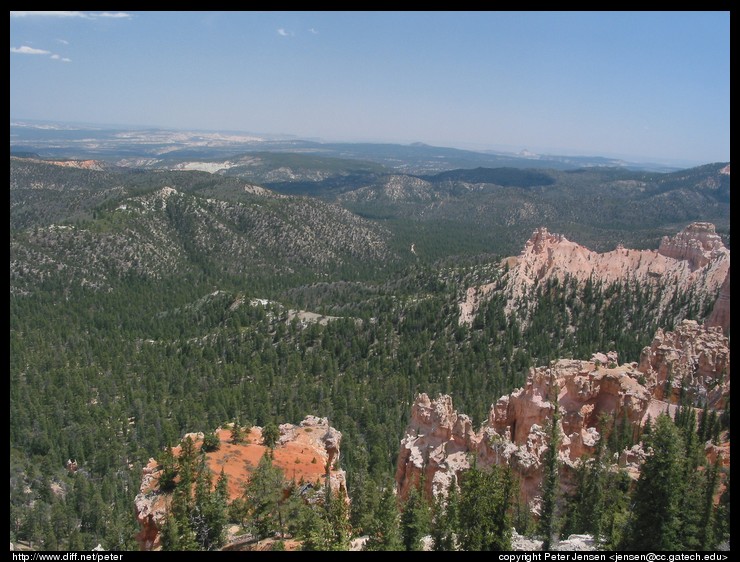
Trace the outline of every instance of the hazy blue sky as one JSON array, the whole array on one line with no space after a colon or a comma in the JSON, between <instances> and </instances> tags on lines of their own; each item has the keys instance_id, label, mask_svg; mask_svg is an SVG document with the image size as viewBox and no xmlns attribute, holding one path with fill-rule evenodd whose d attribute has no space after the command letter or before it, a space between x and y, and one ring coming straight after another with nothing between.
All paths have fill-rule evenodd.
<instances>
[{"instance_id":1,"label":"hazy blue sky","mask_svg":"<svg viewBox=\"0 0 740 562\"><path fill-rule=\"evenodd\" d=\"M410 142L421 141L436 145L612 156L698 163L730 160L730 12L406 12L10 12L10 118L291 134L328 140Z\"/></svg>"}]
</instances>

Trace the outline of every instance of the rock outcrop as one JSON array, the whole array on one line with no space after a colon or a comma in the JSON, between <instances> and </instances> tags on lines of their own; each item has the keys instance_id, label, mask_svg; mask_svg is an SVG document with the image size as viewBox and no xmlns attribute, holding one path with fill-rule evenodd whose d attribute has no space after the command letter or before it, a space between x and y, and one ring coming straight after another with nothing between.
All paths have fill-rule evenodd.
<instances>
[{"instance_id":1,"label":"rock outcrop","mask_svg":"<svg viewBox=\"0 0 740 562\"><path fill-rule=\"evenodd\" d=\"M23 161L36 163L49 164L62 167L71 168L91 170L105 170L109 166L103 161L89 159L85 160L49 160L37 158L22 158ZM16 160L19 159L15 157L10 157Z\"/></svg>"},{"instance_id":2,"label":"rock outcrop","mask_svg":"<svg viewBox=\"0 0 740 562\"><path fill-rule=\"evenodd\" d=\"M642 250L628 249L621 246L610 252L597 253L569 240L562 235L550 233L544 226L535 230L518 258L505 260L510 267L505 280L508 302L506 311L511 312L519 307L520 300L536 283L553 278L563 281L568 276L585 283L588 279L608 285L617 282L633 281L654 286L660 290L660 300L656 313L660 313L669 303L676 293L692 292L714 299L722 286L726 285L714 324L729 330L729 286L730 250L726 248L711 223L692 223L673 237L663 237L658 250ZM490 290L487 286L467 291L461 303L460 323L471 323L480 303Z\"/></svg>"},{"instance_id":3,"label":"rock outcrop","mask_svg":"<svg viewBox=\"0 0 740 562\"><path fill-rule=\"evenodd\" d=\"M645 376L647 387L655 397L673 403L678 402L682 389L697 406L706 401L711 408L722 409L729 399L730 389L730 357L729 340L723 334L721 328L701 325L694 321L686 320L671 333L658 330L650 346L644 348L640 356L639 369Z\"/></svg>"},{"instance_id":4,"label":"rock outcrop","mask_svg":"<svg viewBox=\"0 0 740 562\"><path fill-rule=\"evenodd\" d=\"M519 475L521 499L529 503L536 500L542 477L544 456L549 444L546 428L553 416L555 399L559 401L561 442L558 459L565 467L574 468L582 455L592 454L600 437L596 428L601 414L611 414L620 421L623 416L636 432L650 406L651 394L637 380L640 374L633 365L610 368L586 361L559 360L546 367L531 369L525 386L500 399L492 406L488 418L479 431L475 432L469 417L454 410L451 397L443 394L433 401L425 394L419 395L412 408L411 419L399 453L396 478L400 495L405 497L411 487L417 485L423 474L427 493L443 493L461 472L470 468L473 456L480 467L506 463Z\"/></svg>"},{"instance_id":5,"label":"rock outcrop","mask_svg":"<svg viewBox=\"0 0 740 562\"><path fill-rule=\"evenodd\" d=\"M411 487L419 484L423 475L427 492L444 493L458 473L470 467L468 452L477 450L480 439L473 431L472 421L467 415L459 414L454 410L451 397L443 394L433 401L425 394L420 394L412 406L411 418L401 445L397 465L396 481L402 497L406 497Z\"/></svg>"},{"instance_id":6,"label":"rock outcrop","mask_svg":"<svg viewBox=\"0 0 740 562\"><path fill-rule=\"evenodd\" d=\"M693 271L706 266L712 261L724 254L727 250L722 242L720 237L716 234L714 225L710 223L697 222L691 224L672 238L667 236L662 238L658 251L661 255L678 260L687 261Z\"/></svg>"},{"instance_id":7,"label":"rock outcrop","mask_svg":"<svg viewBox=\"0 0 740 562\"><path fill-rule=\"evenodd\" d=\"M460 310L460 315L458 320L459 324L472 324L475 313L478 308L482 298L484 298L490 294L494 287L493 282L479 287L470 287L466 290L464 298L459 304Z\"/></svg>"},{"instance_id":8,"label":"rock outcrop","mask_svg":"<svg viewBox=\"0 0 740 562\"><path fill-rule=\"evenodd\" d=\"M597 541L591 535L581 534L570 534L567 539L558 541L553 547L552 550L557 551L594 551L599 550Z\"/></svg>"},{"instance_id":9,"label":"rock outcrop","mask_svg":"<svg viewBox=\"0 0 740 562\"><path fill-rule=\"evenodd\" d=\"M330 426L326 418L307 416L299 425L283 424L279 426L280 436L273 450L273 465L281 469L287 480L312 484L317 487L324 486L327 469L332 490L346 489L345 471L336 467L340 452L341 432ZM228 478L228 488L230 501L242 496L244 484L249 480L250 468L257 465L267 449L262 443L262 428L253 427L243 443L235 444L230 441L231 433L230 428L221 428L216 431L221 443L218 450L206 453L206 462L215 480L223 469ZM136 515L141 529L136 538L142 550L159 550L160 531L165 520L171 500L171 494L162 492L159 487L161 468L156 459L151 459L144 468L139 492L135 500ZM202 445L203 433L191 433L184 436L192 438L197 449ZM172 448L175 456L180 454L181 447Z\"/></svg>"},{"instance_id":10,"label":"rock outcrop","mask_svg":"<svg viewBox=\"0 0 740 562\"><path fill-rule=\"evenodd\" d=\"M729 334L730 328L730 268L728 267L727 275L720 289L720 292L709 317L705 323L709 326L717 326L721 327L725 334Z\"/></svg>"},{"instance_id":11,"label":"rock outcrop","mask_svg":"<svg viewBox=\"0 0 740 562\"><path fill-rule=\"evenodd\" d=\"M706 327L687 320L674 332L658 331L651 346L645 348L640 363L619 365L616 353L597 354L589 361L564 359L552 362L547 366L530 369L525 386L502 397L492 406L488 418L476 432L469 417L454 410L451 396L441 395L433 400L421 393L413 405L409 424L400 446L396 477L398 492L403 497L423 479L428 494L445 493L451 483L475 461L479 467L506 464L518 475L520 483L520 499L538 513L544 457L549 445L547 428L553 418L556 399L559 406L559 427L561 438L558 455L561 472L561 485L566 493L575 486L575 469L583 457L592 455L601 437L599 429L606 418L638 435L647 418L655 419L661 413L675 414L674 394L664 398L665 382L669 377L699 402L708 399L711 407L722 408L730 393L728 341L719 328ZM634 479L639 478L639 469L647 454L639 444L623 451L616 461ZM707 456L723 454L709 447Z\"/></svg>"}]
</instances>

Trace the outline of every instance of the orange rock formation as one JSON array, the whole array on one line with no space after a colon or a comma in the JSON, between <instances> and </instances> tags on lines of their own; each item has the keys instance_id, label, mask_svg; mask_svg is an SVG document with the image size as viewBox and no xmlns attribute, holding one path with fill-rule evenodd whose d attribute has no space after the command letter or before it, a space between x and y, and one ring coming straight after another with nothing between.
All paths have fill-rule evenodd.
<instances>
[{"instance_id":1,"label":"orange rock formation","mask_svg":"<svg viewBox=\"0 0 740 562\"><path fill-rule=\"evenodd\" d=\"M307 416L299 425L287 424L280 425L280 438L274 448L273 465L281 469L288 480L324 485L327 466L330 470L330 483L332 490L346 489L345 473L335 465L340 453L341 433L330 426L326 418ZM253 468L257 465L267 449L262 443L261 427L253 427L243 443L235 444L230 441L231 431L227 427L216 430L222 444L219 449L206 454L206 461L215 481L222 469L228 477L229 496L231 500L241 496ZM162 493L159 489L159 478L161 468L155 459L151 459L143 471L141 486L135 501L136 512L140 527L137 537L141 550L155 550L159 548L159 533L165 520L172 494ZM183 436L192 438L197 448L202 445L203 433L192 433ZM175 455L179 455L181 447L172 448Z\"/></svg>"}]
</instances>

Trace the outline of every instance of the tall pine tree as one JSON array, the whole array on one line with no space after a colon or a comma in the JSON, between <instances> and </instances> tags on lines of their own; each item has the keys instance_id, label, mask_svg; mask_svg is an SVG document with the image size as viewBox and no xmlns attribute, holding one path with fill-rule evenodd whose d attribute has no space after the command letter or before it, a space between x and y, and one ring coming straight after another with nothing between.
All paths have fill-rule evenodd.
<instances>
[{"instance_id":1,"label":"tall pine tree","mask_svg":"<svg viewBox=\"0 0 740 562\"><path fill-rule=\"evenodd\" d=\"M679 548L680 542L679 532L681 524L679 512L682 492L683 462L685 450L681 433L669 416L662 414L656 419L649 443L653 451L644 464L633 497L632 517L622 547L628 550L675 550Z\"/></svg>"},{"instance_id":2,"label":"tall pine tree","mask_svg":"<svg viewBox=\"0 0 740 562\"><path fill-rule=\"evenodd\" d=\"M365 545L365 549L371 551L395 551L402 550L402 543L399 525L399 518L396 497L391 486L387 486L383 492L369 531L369 538Z\"/></svg>"},{"instance_id":3,"label":"tall pine tree","mask_svg":"<svg viewBox=\"0 0 740 562\"><path fill-rule=\"evenodd\" d=\"M404 547L407 551L415 551L422 550L422 546L421 539L428 534L430 527L430 512L429 507L420 490L415 487L412 488L406 501L403 507L403 511L401 515L401 530Z\"/></svg>"},{"instance_id":4,"label":"tall pine tree","mask_svg":"<svg viewBox=\"0 0 740 562\"><path fill-rule=\"evenodd\" d=\"M539 526L539 531L543 539L543 550L549 550L552 541L557 539L557 506L559 487L558 460L558 450L560 442L559 425L559 407L556 393L552 399L554 403L554 409L549 428L549 443L544 462L544 468L542 504ZM551 377L551 392L557 392L552 388L553 382Z\"/></svg>"}]
</instances>

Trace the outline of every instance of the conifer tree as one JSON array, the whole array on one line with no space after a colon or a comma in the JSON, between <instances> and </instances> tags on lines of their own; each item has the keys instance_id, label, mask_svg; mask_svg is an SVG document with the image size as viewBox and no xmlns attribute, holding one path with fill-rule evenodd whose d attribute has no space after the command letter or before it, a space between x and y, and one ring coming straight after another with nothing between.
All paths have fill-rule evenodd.
<instances>
[{"instance_id":1,"label":"conifer tree","mask_svg":"<svg viewBox=\"0 0 740 562\"><path fill-rule=\"evenodd\" d=\"M515 491L515 483L513 475L508 467L494 466L485 472L480 470L475 465L465 473L461 485L458 524L456 535L463 550L503 551L511 549L511 528L510 507Z\"/></svg>"},{"instance_id":2,"label":"conifer tree","mask_svg":"<svg viewBox=\"0 0 740 562\"><path fill-rule=\"evenodd\" d=\"M430 515L429 506L419 489L413 486L403 507L403 511L401 515L401 531L404 548L408 551L416 551L422 549L421 539L428 534L430 526Z\"/></svg>"},{"instance_id":3,"label":"conifer tree","mask_svg":"<svg viewBox=\"0 0 740 562\"><path fill-rule=\"evenodd\" d=\"M343 488L334 493L326 489L324 499L308 509L309 513L305 520L302 532L304 539L303 550L322 551L345 551L349 549L351 534L348 504L346 494Z\"/></svg>"},{"instance_id":4,"label":"conifer tree","mask_svg":"<svg viewBox=\"0 0 740 562\"><path fill-rule=\"evenodd\" d=\"M205 434L203 440L202 449L207 452L217 451L220 447L220 440L216 431L214 431Z\"/></svg>"},{"instance_id":5,"label":"conifer tree","mask_svg":"<svg viewBox=\"0 0 740 562\"><path fill-rule=\"evenodd\" d=\"M456 541L455 534L459 524L458 520L459 508L459 496L456 481L451 481L448 489L446 499L442 494L438 494L435 498L433 505L432 522L431 532L433 544L432 545L435 551L450 551L456 549Z\"/></svg>"},{"instance_id":6,"label":"conifer tree","mask_svg":"<svg viewBox=\"0 0 740 562\"><path fill-rule=\"evenodd\" d=\"M244 498L246 502L249 524L258 538L265 538L276 532L283 532L284 524L283 515L281 510L283 501L284 478L281 470L272 464L272 458L267 451L261 459L258 464L245 488Z\"/></svg>"},{"instance_id":7,"label":"conifer tree","mask_svg":"<svg viewBox=\"0 0 740 562\"><path fill-rule=\"evenodd\" d=\"M706 480L706 486L704 491L703 506L700 522L699 539L699 546L701 550L711 550L715 545L715 518L714 495L717 489L719 482L719 459L710 466L705 466Z\"/></svg>"},{"instance_id":8,"label":"conifer tree","mask_svg":"<svg viewBox=\"0 0 740 562\"><path fill-rule=\"evenodd\" d=\"M545 473L543 479L542 505L539 526L539 531L543 539L543 550L549 550L552 541L557 539L557 516L556 509L558 498L559 482L557 453L559 448L560 438L558 425L559 419L559 406L556 397L553 416L550 422L549 437L549 443L544 462Z\"/></svg>"},{"instance_id":9,"label":"conifer tree","mask_svg":"<svg viewBox=\"0 0 740 562\"><path fill-rule=\"evenodd\" d=\"M280 432L278 427L274 423L270 422L264 428L262 432L263 445L269 448L273 448L277 442L280 437Z\"/></svg>"},{"instance_id":10,"label":"conifer tree","mask_svg":"<svg viewBox=\"0 0 740 562\"><path fill-rule=\"evenodd\" d=\"M399 526L399 517L395 493L391 487L386 487L383 492L372 522L369 532L369 538L365 545L365 550L376 551L397 551L403 548Z\"/></svg>"},{"instance_id":11,"label":"conifer tree","mask_svg":"<svg viewBox=\"0 0 740 562\"><path fill-rule=\"evenodd\" d=\"M668 415L662 414L656 419L650 441L652 452L644 464L633 497L632 517L622 547L629 550L675 550L679 548L680 515L679 511L682 491L683 461L685 450L681 434Z\"/></svg>"},{"instance_id":12,"label":"conifer tree","mask_svg":"<svg viewBox=\"0 0 740 562\"><path fill-rule=\"evenodd\" d=\"M159 463L162 468L160 473L159 482L159 486L162 491L169 491L175 488L175 479L178 473L176 461L171 447L167 446L161 458Z\"/></svg>"},{"instance_id":13,"label":"conifer tree","mask_svg":"<svg viewBox=\"0 0 740 562\"><path fill-rule=\"evenodd\" d=\"M728 473L725 480L725 489L720 496L718 505L716 511L712 533L714 543L723 543L726 541L729 545L730 533L730 523L731 519L730 500L730 474Z\"/></svg>"},{"instance_id":14,"label":"conifer tree","mask_svg":"<svg viewBox=\"0 0 740 562\"><path fill-rule=\"evenodd\" d=\"M708 409L708 404L706 400L705 400L700 419L699 423L698 434L700 442L703 444L708 440L709 436L709 430L708 418L709 414Z\"/></svg>"},{"instance_id":15,"label":"conifer tree","mask_svg":"<svg viewBox=\"0 0 740 562\"><path fill-rule=\"evenodd\" d=\"M216 487L213 491L209 468L203 464L200 468L196 480L194 506L190 519L197 541L203 550L213 550L223 544L224 537L223 535L226 519L227 483L226 476L222 468Z\"/></svg>"},{"instance_id":16,"label":"conifer tree","mask_svg":"<svg viewBox=\"0 0 740 562\"><path fill-rule=\"evenodd\" d=\"M244 439L244 435L239 423L238 419L235 419L232 425L230 437L233 444L241 444Z\"/></svg>"},{"instance_id":17,"label":"conifer tree","mask_svg":"<svg viewBox=\"0 0 740 562\"><path fill-rule=\"evenodd\" d=\"M354 529L361 533L365 533L370 526L379 501L378 486L370 477L363 465L353 479L354 485L350 488L351 492L351 523Z\"/></svg>"}]
</instances>

